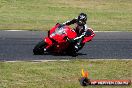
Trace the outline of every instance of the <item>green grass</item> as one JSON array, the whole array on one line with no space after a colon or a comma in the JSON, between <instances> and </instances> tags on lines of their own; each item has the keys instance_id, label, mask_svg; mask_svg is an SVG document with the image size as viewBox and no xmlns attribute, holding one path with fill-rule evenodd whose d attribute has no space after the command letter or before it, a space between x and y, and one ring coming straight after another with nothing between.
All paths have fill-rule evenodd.
<instances>
[{"instance_id":1,"label":"green grass","mask_svg":"<svg viewBox=\"0 0 132 88\"><path fill-rule=\"evenodd\" d=\"M94 28L95 31L132 31L132 7L131 9L132 4L132 0L0 0L0 30L11 29L33 30L48 30L54 25L58 22L62 23L77 16L80 12L84 12L88 14L88 23L90 27Z\"/></svg>"},{"instance_id":2,"label":"green grass","mask_svg":"<svg viewBox=\"0 0 132 88\"><path fill-rule=\"evenodd\" d=\"M14 63L6 62L0 62L0 88L83 88L79 83L78 79L81 77L81 69L84 68L84 70L89 72L89 78L92 79L128 79L132 80L132 60L125 61L123 60L111 60L113 61L107 60L94 61L86 60L72 60L68 62L56 61L58 62L12 62ZM96 88L132 88L131 84L130 86L96 86ZM95 88L95 86L89 86L85 88Z\"/></svg>"}]
</instances>

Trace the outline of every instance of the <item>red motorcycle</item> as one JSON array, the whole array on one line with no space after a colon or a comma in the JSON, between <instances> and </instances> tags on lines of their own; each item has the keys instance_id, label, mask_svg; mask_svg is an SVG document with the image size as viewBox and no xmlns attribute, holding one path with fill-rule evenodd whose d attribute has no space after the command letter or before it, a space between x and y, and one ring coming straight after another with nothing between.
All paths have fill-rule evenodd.
<instances>
[{"instance_id":1,"label":"red motorcycle","mask_svg":"<svg viewBox=\"0 0 132 88\"><path fill-rule=\"evenodd\" d=\"M94 32L90 29L86 32L89 32L85 34L88 34L90 33L90 35L88 35L84 36L83 40L81 42L80 46L81 46L78 51L75 50L74 46L77 44L78 40L73 41L75 42L71 42L69 41L73 39L77 36L77 32L76 34L75 30L71 29L70 27L65 25L66 26L61 26L61 28L59 23L57 24L52 28L48 31L48 36L46 37L34 47L33 52L36 55L38 55L46 53L51 53L62 54L66 53L67 54L72 54L70 55L74 54L80 50L81 49L82 49L86 42L87 42L91 41L94 36L95 36ZM48 49L46 52L44 50L45 48Z\"/></svg>"}]
</instances>

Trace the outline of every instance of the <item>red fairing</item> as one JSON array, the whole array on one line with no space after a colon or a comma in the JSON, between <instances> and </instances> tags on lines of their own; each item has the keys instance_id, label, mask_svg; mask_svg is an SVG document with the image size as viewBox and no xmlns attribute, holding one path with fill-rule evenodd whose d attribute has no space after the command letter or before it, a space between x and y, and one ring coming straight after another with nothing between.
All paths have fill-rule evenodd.
<instances>
[{"instance_id":1,"label":"red fairing","mask_svg":"<svg viewBox=\"0 0 132 88\"><path fill-rule=\"evenodd\" d=\"M69 26L66 26L66 32L69 39L72 39L76 37L77 35L77 34L74 29L73 31Z\"/></svg>"},{"instance_id":2,"label":"red fairing","mask_svg":"<svg viewBox=\"0 0 132 88\"><path fill-rule=\"evenodd\" d=\"M91 28L89 28L89 30L92 34L90 36L86 36L84 39L82 43L85 43L91 41L95 35L95 34Z\"/></svg>"},{"instance_id":3,"label":"red fairing","mask_svg":"<svg viewBox=\"0 0 132 88\"><path fill-rule=\"evenodd\" d=\"M48 48L52 46L52 45L56 46L53 48L55 49L51 51L53 52L57 52L57 53L61 52L66 49L69 45L69 42L67 42L66 37L69 37L67 38L72 39L76 37L77 35L75 31L70 28L70 27L65 25L65 26L59 28L60 24L55 25L53 28L52 27L48 33L48 37L44 38L44 40L47 44L46 48ZM55 41L57 42L54 42Z\"/></svg>"},{"instance_id":4,"label":"red fairing","mask_svg":"<svg viewBox=\"0 0 132 88\"><path fill-rule=\"evenodd\" d=\"M51 33L49 37L55 40L59 43L61 43L61 42L66 42L66 40L63 38L68 37L69 39L72 39L75 38L77 35L76 32L73 30L69 26L64 26L64 28L63 29L59 29L58 32L55 31L56 31L59 25L56 25L55 27L53 27L53 29L52 28L50 32ZM56 32L56 33L55 32ZM55 35L54 35L55 34Z\"/></svg>"},{"instance_id":5,"label":"red fairing","mask_svg":"<svg viewBox=\"0 0 132 88\"><path fill-rule=\"evenodd\" d=\"M51 40L50 41L49 37L45 37L47 38L44 38L44 41L48 44L46 48L48 48L53 44Z\"/></svg>"}]
</instances>

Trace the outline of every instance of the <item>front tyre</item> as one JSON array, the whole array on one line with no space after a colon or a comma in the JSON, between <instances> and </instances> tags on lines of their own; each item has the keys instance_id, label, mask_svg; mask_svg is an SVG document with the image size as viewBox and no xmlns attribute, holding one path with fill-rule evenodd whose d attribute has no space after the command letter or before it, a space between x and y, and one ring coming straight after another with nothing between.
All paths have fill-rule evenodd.
<instances>
[{"instance_id":1,"label":"front tyre","mask_svg":"<svg viewBox=\"0 0 132 88\"><path fill-rule=\"evenodd\" d=\"M34 55L40 55L44 54L44 48L46 47L46 43L43 41L39 42L34 48L33 51Z\"/></svg>"}]
</instances>

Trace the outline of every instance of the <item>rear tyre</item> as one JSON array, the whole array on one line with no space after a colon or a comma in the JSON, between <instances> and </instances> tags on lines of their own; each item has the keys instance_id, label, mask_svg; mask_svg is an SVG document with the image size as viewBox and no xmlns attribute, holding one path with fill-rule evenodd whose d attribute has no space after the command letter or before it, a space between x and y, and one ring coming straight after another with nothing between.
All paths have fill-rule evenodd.
<instances>
[{"instance_id":1,"label":"rear tyre","mask_svg":"<svg viewBox=\"0 0 132 88\"><path fill-rule=\"evenodd\" d=\"M46 47L46 43L43 41L39 42L34 48L33 51L34 55L40 55L44 54L44 48Z\"/></svg>"}]
</instances>

